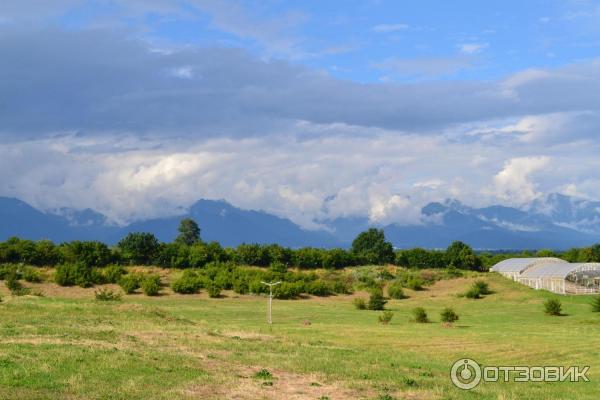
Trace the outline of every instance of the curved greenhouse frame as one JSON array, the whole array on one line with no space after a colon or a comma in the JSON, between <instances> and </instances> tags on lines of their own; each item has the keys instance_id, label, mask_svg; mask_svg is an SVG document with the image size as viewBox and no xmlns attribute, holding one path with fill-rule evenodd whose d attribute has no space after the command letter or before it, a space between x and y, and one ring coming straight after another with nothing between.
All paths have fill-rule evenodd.
<instances>
[{"instance_id":1,"label":"curved greenhouse frame","mask_svg":"<svg viewBox=\"0 0 600 400\"><path fill-rule=\"evenodd\" d=\"M526 270L519 279L520 282L536 289L545 289L556 293L569 294L588 294L600 292L600 263L559 263L555 264L546 264Z\"/></svg>"},{"instance_id":2,"label":"curved greenhouse frame","mask_svg":"<svg viewBox=\"0 0 600 400\"><path fill-rule=\"evenodd\" d=\"M554 263L567 263L567 262L558 258L548 257L539 257L537 258L512 258L504 260L498 263L491 268L492 271L497 272L516 281L518 280L522 273L530 268L540 265Z\"/></svg>"},{"instance_id":3,"label":"curved greenhouse frame","mask_svg":"<svg viewBox=\"0 0 600 400\"><path fill-rule=\"evenodd\" d=\"M600 263L569 263L563 260L556 258L515 258L502 261L490 269L518 282L536 289L542 289L562 294L585 294L600 293Z\"/></svg>"}]
</instances>

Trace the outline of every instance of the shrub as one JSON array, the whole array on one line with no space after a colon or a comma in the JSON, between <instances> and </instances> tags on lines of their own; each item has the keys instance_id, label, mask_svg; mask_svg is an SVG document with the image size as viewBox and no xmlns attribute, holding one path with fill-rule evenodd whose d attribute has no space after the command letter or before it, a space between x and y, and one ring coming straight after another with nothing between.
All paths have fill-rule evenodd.
<instances>
[{"instance_id":1,"label":"shrub","mask_svg":"<svg viewBox=\"0 0 600 400\"><path fill-rule=\"evenodd\" d=\"M440 315L441 319L442 322L451 323L456 322L459 318L459 317L452 308L448 307L447 307L445 308L444 308Z\"/></svg>"},{"instance_id":2,"label":"shrub","mask_svg":"<svg viewBox=\"0 0 600 400\"><path fill-rule=\"evenodd\" d=\"M481 295L487 295L491 293L490 289L489 288L488 283L482 280L476 280L473 285L473 288L477 288L477 289Z\"/></svg>"},{"instance_id":3,"label":"shrub","mask_svg":"<svg viewBox=\"0 0 600 400\"><path fill-rule=\"evenodd\" d=\"M384 310L385 306L387 302L383 296L383 292L379 289L380 290L374 290L371 292L368 304L368 309L373 310Z\"/></svg>"},{"instance_id":4,"label":"shrub","mask_svg":"<svg viewBox=\"0 0 600 400\"><path fill-rule=\"evenodd\" d=\"M246 280L242 278L238 278L233 282L233 286L232 288L235 293L240 294L246 294L250 292L249 284Z\"/></svg>"},{"instance_id":5,"label":"shrub","mask_svg":"<svg viewBox=\"0 0 600 400\"><path fill-rule=\"evenodd\" d=\"M195 272L190 270L186 270L180 278L173 282L171 286L174 292L182 294L190 294L197 293L202 286L202 281L199 275Z\"/></svg>"},{"instance_id":6,"label":"shrub","mask_svg":"<svg viewBox=\"0 0 600 400\"><path fill-rule=\"evenodd\" d=\"M600 312L600 295L598 295L594 297L591 304L592 306L592 311L595 312Z\"/></svg>"},{"instance_id":7,"label":"shrub","mask_svg":"<svg viewBox=\"0 0 600 400\"><path fill-rule=\"evenodd\" d=\"M261 369L261 370L256 373L255 373L254 377L258 379L269 380L273 378L273 377L272 373L265 369Z\"/></svg>"},{"instance_id":8,"label":"shrub","mask_svg":"<svg viewBox=\"0 0 600 400\"><path fill-rule=\"evenodd\" d=\"M390 322L393 317L394 313L388 310L385 310L378 318L379 322L386 325Z\"/></svg>"},{"instance_id":9,"label":"shrub","mask_svg":"<svg viewBox=\"0 0 600 400\"><path fill-rule=\"evenodd\" d=\"M392 282L388 287L388 294L390 298L397 299L404 299L406 296L404 294L402 286L400 282Z\"/></svg>"},{"instance_id":10,"label":"shrub","mask_svg":"<svg viewBox=\"0 0 600 400\"><path fill-rule=\"evenodd\" d=\"M159 275L148 275L143 279L141 283L141 287L144 293L148 296L156 296L160 293L161 283Z\"/></svg>"},{"instance_id":11,"label":"shrub","mask_svg":"<svg viewBox=\"0 0 600 400\"><path fill-rule=\"evenodd\" d=\"M274 297L280 299L292 299L298 297L302 292L302 282L282 282L281 284L274 287Z\"/></svg>"},{"instance_id":12,"label":"shrub","mask_svg":"<svg viewBox=\"0 0 600 400\"><path fill-rule=\"evenodd\" d=\"M213 282L210 282L206 287L209 297L213 298L217 298L220 297L221 289L218 285Z\"/></svg>"},{"instance_id":13,"label":"shrub","mask_svg":"<svg viewBox=\"0 0 600 400\"><path fill-rule=\"evenodd\" d=\"M126 273L125 269L121 266L117 265L111 265L102 270L102 274L105 283L118 283L122 277Z\"/></svg>"},{"instance_id":14,"label":"shrub","mask_svg":"<svg viewBox=\"0 0 600 400\"><path fill-rule=\"evenodd\" d=\"M344 281L340 280L335 280L332 285L331 287L334 293L339 294L350 294L353 292L351 283L349 282Z\"/></svg>"},{"instance_id":15,"label":"shrub","mask_svg":"<svg viewBox=\"0 0 600 400\"><path fill-rule=\"evenodd\" d=\"M88 287L93 286L94 283L102 283L102 276L93 268L83 263L77 263L73 264L64 264L57 267L55 275L55 282L62 286L68 286L77 285L81 287Z\"/></svg>"},{"instance_id":16,"label":"shrub","mask_svg":"<svg viewBox=\"0 0 600 400\"><path fill-rule=\"evenodd\" d=\"M35 269L30 267L26 267L28 268L24 268L22 273L22 277L25 281L33 283L39 283L43 281L42 277L38 270Z\"/></svg>"},{"instance_id":17,"label":"shrub","mask_svg":"<svg viewBox=\"0 0 600 400\"><path fill-rule=\"evenodd\" d=\"M276 262L271 263L270 268L273 272L283 273L287 272L287 266L281 262L276 261Z\"/></svg>"},{"instance_id":18,"label":"shrub","mask_svg":"<svg viewBox=\"0 0 600 400\"><path fill-rule=\"evenodd\" d=\"M562 309L562 305L560 301L556 298L552 298L547 300L544 303L544 310L546 314L553 316L560 316L561 314Z\"/></svg>"},{"instance_id":19,"label":"shrub","mask_svg":"<svg viewBox=\"0 0 600 400\"><path fill-rule=\"evenodd\" d=\"M101 301L117 301L121 300L121 294L105 288L103 288L95 292L95 299Z\"/></svg>"},{"instance_id":20,"label":"shrub","mask_svg":"<svg viewBox=\"0 0 600 400\"><path fill-rule=\"evenodd\" d=\"M424 281L420 278L418 277L411 277L406 283L406 287L413 290L418 291L423 290Z\"/></svg>"},{"instance_id":21,"label":"shrub","mask_svg":"<svg viewBox=\"0 0 600 400\"><path fill-rule=\"evenodd\" d=\"M472 287L463 295L466 297L472 299L477 299L481 298L481 294L478 288L476 287Z\"/></svg>"},{"instance_id":22,"label":"shrub","mask_svg":"<svg viewBox=\"0 0 600 400\"><path fill-rule=\"evenodd\" d=\"M306 285L306 293L317 296L328 296L332 294L331 286L326 282L322 280L316 280Z\"/></svg>"},{"instance_id":23,"label":"shrub","mask_svg":"<svg viewBox=\"0 0 600 400\"><path fill-rule=\"evenodd\" d=\"M361 298L355 298L353 301L353 303L356 309L361 310L366 310L367 308L367 304L365 300Z\"/></svg>"},{"instance_id":24,"label":"shrub","mask_svg":"<svg viewBox=\"0 0 600 400\"><path fill-rule=\"evenodd\" d=\"M126 294L131 294L141 287L140 286L142 278L139 274L129 274L124 276L119 280L119 284Z\"/></svg>"},{"instance_id":25,"label":"shrub","mask_svg":"<svg viewBox=\"0 0 600 400\"><path fill-rule=\"evenodd\" d=\"M413 318L412 322L421 323L425 323L429 322L427 313L426 313L425 309L421 307L417 307L412 310Z\"/></svg>"},{"instance_id":26,"label":"shrub","mask_svg":"<svg viewBox=\"0 0 600 400\"><path fill-rule=\"evenodd\" d=\"M12 295L17 296L25 295L30 293L29 289L22 286L22 284L18 281L18 277L16 273L13 273L6 277L6 283L5 281L6 286L10 291Z\"/></svg>"}]
</instances>

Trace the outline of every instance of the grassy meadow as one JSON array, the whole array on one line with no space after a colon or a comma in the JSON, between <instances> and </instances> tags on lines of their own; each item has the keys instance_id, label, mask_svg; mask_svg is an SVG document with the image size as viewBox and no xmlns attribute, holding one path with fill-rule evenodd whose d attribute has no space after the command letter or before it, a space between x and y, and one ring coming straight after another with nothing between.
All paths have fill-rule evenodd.
<instances>
[{"instance_id":1,"label":"grassy meadow","mask_svg":"<svg viewBox=\"0 0 600 400\"><path fill-rule=\"evenodd\" d=\"M542 304L551 294L524 287L495 274L471 273L465 277L439 281L422 291L405 290L409 298L389 301L385 307L395 313L389 325L380 324L377 319L381 312L354 309L353 298L369 296L365 292L319 298L309 297L297 300L274 300L272 330L266 323L267 297L235 294L227 291L218 299L209 298L204 291L193 295L176 295L165 286L161 296L127 295L120 301L101 302L94 299L95 288L61 287L51 282L26 285L43 296L12 296L3 284L0 288L0 399L391 399L596 399L600 390L600 315L591 312L589 296L560 296L565 316L551 317L544 314ZM454 388L448 375L454 361L464 357L472 358L485 365L590 365L589 382L569 383L482 383L473 390L465 391ZM456 296L467 291L474 280L483 277L494 293L477 300ZM441 325L439 313L445 306L452 306L461 318L451 327ZM418 306L427 309L431 323L423 324L410 322L412 309ZM166 281L174 279L180 271L160 270ZM117 285L103 285L116 290Z\"/></svg>"}]
</instances>

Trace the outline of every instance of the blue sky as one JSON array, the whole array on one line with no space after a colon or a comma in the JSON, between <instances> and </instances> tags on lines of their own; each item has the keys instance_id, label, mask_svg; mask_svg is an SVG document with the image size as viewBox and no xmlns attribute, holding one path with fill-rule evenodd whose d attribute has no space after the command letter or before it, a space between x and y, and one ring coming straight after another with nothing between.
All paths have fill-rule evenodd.
<instances>
[{"instance_id":1,"label":"blue sky","mask_svg":"<svg viewBox=\"0 0 600 400\"><path fill-rule=\"evenodd\" d=\"M201 198L223 198L240 207L267 210L310 228L319 227L319 220L341 216L367 216L375 223L421 223L420 208L428 202L453 197L472 205L505 204L523 208L553 191L589 199L600 199L597 158L600 123L600 2L583 0L513 1L364 1L68 0L3 0L0 7L0 133L0 195L18 197L44 210L60 207L95 208L117 222L175 213Z\"/></svg>"},{"instance_id":2,"label":"blue sky","mask_svg":"<svg viewBox=\"0 0 600 400\"><path fill-rule=\"evenodd\" d=\"M151 8L134 16L126 12L128 2L84 1L47 22L70 29L81 29L105 20L117 21L141 38L174 45L241 47L261 57L288 59L300 64L324 70L340 78L364 82L393 81L410 81L428 79L497 79L522 69L552 67L596 57L600 48L599 10L597 2L555 0L486 2L476 1L379 1L281 1L239 2L232 6L229 17L226 7L207 7L184 1L171 1L172 9L164 13ZM413 72L393 69L393 60L420 60L440 63L435 73L425 74L415 66ZM384 65L386 59L391 66L387 70Z\"/></svg>"}]
</instances>

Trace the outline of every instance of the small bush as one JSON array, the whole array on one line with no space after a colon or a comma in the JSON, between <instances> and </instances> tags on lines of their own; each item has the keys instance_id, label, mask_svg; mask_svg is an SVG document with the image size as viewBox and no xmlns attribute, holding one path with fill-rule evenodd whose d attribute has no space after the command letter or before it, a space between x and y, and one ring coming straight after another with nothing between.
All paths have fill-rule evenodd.
<instances>
[{"instance_id":1,"label":"small bush","mask_svg":"<svg viewBox=\"0 0 600 400\"><path fill-rule=\"evenodd\" d=\"M250 290L249 283L244 279L240 279L235 280L232 287L233 291L238 294L246 294L250 292Z\"/></svg>"},{"instance_id":2,"label":"small bush","mask_svg":"<svg viewBox=\"0 0 600 400\"><path fill-rule=\"evenodd\" d=\"M174 292L182 294L190 294L197 293L202 286L202 281L198 274L191 270L186 270L180 278L173 282L171 286Z\"/></svg>"},{"instance_id":3,"label":"small bush","mask_svg":"<svg viewBox=\"0 0 600 400\"><path fill-rule=\"evenodd\" d=\"M390 322L394 315L394 313L388 310L385 310L378 318L379 322L386 325Z\"/></svg>"},{"instance_id":4,"label":"small bush","mask_svg":"<svg viewBox=\"0 0 600 400\"><path fill-rule=\"evenodd\" d=\"M206 287L209 297L213 298L217 298L220 297L221 291L221 287L220 287L213 282L210 282Z\"/></svg>"},{"instance_id":5,"label":"small bush","mask_svg":"<svg viewBox=\"0 0 600 400\"><path fill-rule=\"evenodd\" d=\"M453 309L449 307L445 307L447 308L444 308L440 315L441 319L442 322L451 323L456 322L459 318L459 317Z\"/></svg>"},{"instance_id":6,"label":"small bush","mask_svg":"<svg viewBox=\"0 0 600 400\"><path fill-rule=\"evenodd\" d=\"M261 369L261 370L256 373L255 373L254 377L258 379L269 380L273 378L273 376L271 372L265 369Z\"/></svg>"},{"instance_id":7,"label":"small bush","mask_svg":"<svg viewBox=\"0 0 600 400\"><path fill-rule=\"evenodd\" d=\"M39 283L43 281L43 279L41 275L38 270L35 269L30 267L24 268L24 269L22 273L22 277L25 281L33 283Z\"/></svg>"},{"instance_id":8,"label":"small bush","mask_svg":"<svg viewBox=\"0 0 600 400\"><path fill-rule=\"evenodd\" d=\"M593 313L594 312L600 312L600 295L596 295L593 299L591 303Z\"/></svg>"},{"instance_id":9,"label":"small bush","mask_svg":"<svg viewBox=\"0 0 600 400\"><path fill-rule=\"evenodd\" d=\"M105 283L118 283L120 280L126 273L125 269L121 266L117 265L111 265L103 269L102 273Z\"/></svg>"},{"instance_id":10,"label":"small bush","mask_svg":"<svg viewBox=\"0 0 600 400\"><path fill-rule=\"evenodd\" d=\"M424 281L420 278L416 277L411 277L406 283L406 287L413 290L418 291L423 290Z\"/></svg>"},{"instance_id":11,"label":"small bush","mask_svg":"<svg viewBox=\"0 0 600 400\"><path fill-rule=\"evenodd\" d=\"M472 287L463 295L466 297L472 299L479 299L481 298L481 294L478 288L476 287Z\"/></svg>"},{"instance_id":12,"label":"small bush","mask_svg":"<svg viewBox=\"0 0 600 400\"><path fill-rule=\"evenodd\" d=\"M385 306L387 302L384 297L381 289L377 289L379 290L373 290L370 295L368 305L368 309L373 310L384 310Z\"/></svg>"},{"instance_id":13,"label":"small bush","mask_svg":"<svg viewBox=\"0 0 600 400\"><path fill-rule=\"evenodd\" d=\"M478 288L477 289L481 295L486 295L491 294L491 292L489 288L488 283L482 280L476 280L473 285L474 288Z\"/></svg>"},{"instance_id":14,"label":"small bush","mask_svg":"<svg viewBox=\"0 0 600 400\"><path fill-rule=\"evenodd\" d=\"M119 280L119 284L123 290L127 294L133 294L136 290L140 288L142 277L138 274L129 274L124 276Z\"/></svg>"},{"instance_id":15,"label":"small bush","mask_svg":"<svg viewBox=\"0 0 600 400\"><path fill-rule=\"evenodd\" d=\"M367 304L365 300L361 298L355 298L353 301L353 303L356 309L361 310L366 310L367 308Z\"/></svg>"},{"instance_id":16,"label":"small bush","mask_svg":"<svg viewBox=\"0 0 600 400\"><path fill-rule=\"evenodd\" d=\"M272 264L271 262L270 268L273 272L282 273L288 272L287 271L287 266L284 264L280 262L273 262Z\"/></svg>"},{"instance_id":17,"label":"small bush","mask_svg":"<svg viewBox=\"0 0 600 400\"><path fill-rule=\"evenodd\" d=\"M99 301L117 301L121 300L121 294L105 288L103 288L95 292L95 299Z\"/></svg>"},{"instance_id":18,"label":"small bush","mask_svg":"<svg viewBox=\"0 0 600 400\"><path fill-rule=\"evenodd\" d=\"M156 296L160 293L161 283L159 275L148 275L143 279L141 283L141 287L144 293L148 296Z\"/></svg>"},{"instance_id":19,"label":"small bush","mask_svg":"<svg viewBox=\"0 0 600 400\"><path fill-rule=\"evenodd\" d=\"M81 287L91 287L95 283L102 283L102 276L94 269L83 263L76 263L74 264L65 264L57 266L55 277L55 282L62 286L68 286L77 285Z\"/></svg>"},{"instance_id":20,"label":"small bush","mask_svg":"<svg viewBox=\"0 0 600 400\"><path fill-rule=\"evenodd\" d=\"M427 313L426 313L425 309L421 307L418 307L412 310L413 317L412 321L418 323L425 323L429 322Z\"/></svg>"},{"instance_id":21,"label":"small bush","mask_svg":"<svg viewBox=\"0 0 600 400\"><path fill-rule=\"evenodd\" d=\"M332 285L332 289L334 293L339 294L351 294L353 293L352 286L349 282L347 282L340 280L335 280Z\"/></svg>"},{"instance_id":22,"label":"small bush","mask_svg":"<svg viewBox=\"0 0 600 400\"><path fill-rule=\"evenodd\" d=\"M30 290L27 288L23 287L21 283L18 280L17 275L18 274L14 273L9 275L6 278L6 283L5 281L6 286L10 291L12 295L16 296L20 296L29 294Z\"/></svg>"},{"instance_id":23,"label":"small bush","mask_svg":"<svg viewBox=\"0 0 600 400\"><path fill-rule=\"evenodd\" d=\"M283 282L279 285L275 286L274 291L274 297L280 299L290 299L297 298L301 294L302 290L302 282Z\"/></svg>"},{"instance_id":24,"label":"small bush","mask_svg":"<svg viewBox=\"0 0 600 400\"><path fill-rule=\"evenodd\" d=\"M333 291L328 283L322 280L316 280L306 285L306 293L317 296L327 296L331 295Z\"/></svg>"},{"instance_id":25,"label":"small bush","mask_svg":"<svg viewBox=\"0 0 600 400\"><path fill-rule=\"evenodd\" d=\"M397 299L403 299L406 297L403 290L401 283L397 282L392 282L388 287L388 294L390 298Z\"/></svg>"},{"instance_id":26,"label":"small bush","mask_svg":"<svg viewBox=\"0 0 600 400\"><path fill-rule=\"evenodd\" d=\"M557 299L556 298L552 298L547 300L544 302L544 310L546 314L553 316L558 316L562 315L562 306L561 302Z\"/></svg>"}]
</instances>

